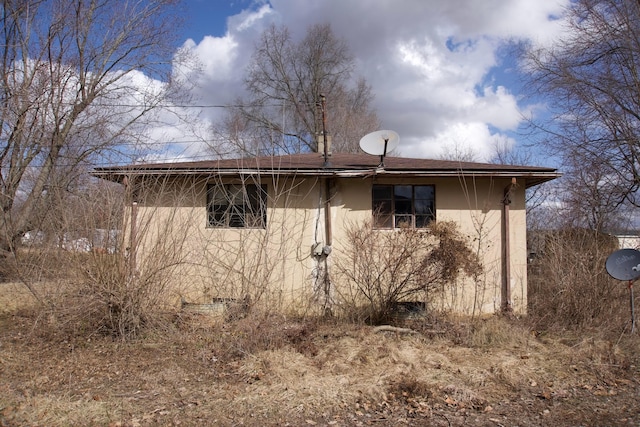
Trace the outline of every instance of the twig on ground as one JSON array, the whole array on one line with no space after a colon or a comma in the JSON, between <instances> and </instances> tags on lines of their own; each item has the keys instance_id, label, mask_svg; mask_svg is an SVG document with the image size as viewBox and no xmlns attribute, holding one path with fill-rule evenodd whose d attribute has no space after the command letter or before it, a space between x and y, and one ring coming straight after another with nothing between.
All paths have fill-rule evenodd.
<instances>
[{"instance_id":1,"label":"twig on ground","mask_svg":"<svg viewBox=\"0 0 640 427\"><path fill-rule=\"evenodd\" d=\"M382 325L375 327L373 330L374 333L385 332L406 333L409 334L419 334L419 332L415 330L407 328L396 327L389 325Z\"/></svg>"}]
</instances>

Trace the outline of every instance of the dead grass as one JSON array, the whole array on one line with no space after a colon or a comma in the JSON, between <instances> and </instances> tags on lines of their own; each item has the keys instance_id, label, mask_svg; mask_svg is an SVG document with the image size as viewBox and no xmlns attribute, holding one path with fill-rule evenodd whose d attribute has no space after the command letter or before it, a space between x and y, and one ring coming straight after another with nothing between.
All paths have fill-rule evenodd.
<instances>
[{"instance_id":1,"label":"dead grass","mask_svg":"<svg viewBox=\"0 0 640 427\"><path fill-rule=\"evenodd\" d=\"M637 425L640 421L637 406L640 339L626 334L613 341L603 335L579 336L533 335L523 322L494 317L466 325L461 319L441 320L437 327L446 332L430 336L427 332L418 334L374 333L370 327L338 323L286 319L278 316L251 316L234 322L220 323L197 322L197 318L179 318L174 330L127 344L113 339L69 334L24 313L0 316L0 425L64 426L69 425L137 426L158 425L404 425ZM433 318L422 330L434 331ZM418 330L420 325L415 320L410 326Z\"/></svg>"},{"instance_id":2,"label":"dead grass","mask_svg":"<svg viewBox=\"0 0 640 427\"><path fill-rule=\"evenodd\" d=\"M4 283L0 283L0 314L5 314L14 312L17 310L36 306L38 302L34 295L30 292L28 288L21 283L17 282L6 282Z\"/></svg>"}]
</instances>

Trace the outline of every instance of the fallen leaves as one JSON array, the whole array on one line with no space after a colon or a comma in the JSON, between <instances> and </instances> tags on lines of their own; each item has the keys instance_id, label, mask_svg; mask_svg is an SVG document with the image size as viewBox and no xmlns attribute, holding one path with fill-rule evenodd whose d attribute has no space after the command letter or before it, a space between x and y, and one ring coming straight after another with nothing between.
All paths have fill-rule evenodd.
<instances>
[{"instance_id":1,"label":"fallen leaves","mask_svg":"<svg viewBox=\"0 0 640 427\"><path fill-rule=\"evenodd\" d=\"M446 341L433 342L413 334L396 337L374 335L361 329L340 334L333 329L304 335L305 343L316 346L317 354L288 347L248 354L243 358L216 358L215 347L204 339L190 341L187 337L173 341L120 345L96 338L76 347L71 358L66 346L56 347L55 342L38 348L38 341L30 338L12 341L1 334L17 335L9 329L0 333L2 344L0 348L0 425L64 425L93 424L114 427L145 427L149 425L288 425L292 426L393 425L528 425L530 419L539 424L572 425L591 424L592 407L597 407L602 420L627 420L628 425L640 422L634 405L640 385L631 373L609 370L604 377L592 372L603 367L590 367L572 351L565 355L556 348L548 352L545 346L479 350ZM23 364L23 360L33 360L33 366Z\"/></svg>"}]
</instances>

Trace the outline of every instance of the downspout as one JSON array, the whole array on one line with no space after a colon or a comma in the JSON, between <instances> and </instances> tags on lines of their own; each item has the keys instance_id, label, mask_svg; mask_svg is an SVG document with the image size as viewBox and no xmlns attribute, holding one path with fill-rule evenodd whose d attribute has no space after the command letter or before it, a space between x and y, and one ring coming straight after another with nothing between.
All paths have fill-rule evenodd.
<instances>
[{"instance_id":1,"label":"downspout","mask_svg":"<svg viewBox=\"0 0 640 427\"><path fill-rule=\"evenodd\" d=\"M517 185L515 176L513 177L510 184L505 187L502 201L503 205L503 218L502 241L502 277L501 300L501 310L505 313L510 313L513 309L511 302L511 266L510 227L509 223L510 213L510 205Z\"/></svg>"},{"instance_id":2,"label":"downspout","mask_svg":"<svg viewBox=\"0 0 640 427\"><path fill-rule=\"evenodd\" d=\"M130 231L128 253L128 274L130 279L136 276L137 268L137 223L138 205L135 199L133 186L126 175L123 180L123 184L125 187L125 197L127 201L131 201L130 210L131 208Z\"/></svg>"},{"instance_id":3,"label":"downspout","mask_svg":"<svg viewBox=\"0 0 640 427\"><path fill-rule=\"evenodd\" d=\"M137 272L137 248L138 244L137 227L137 222L138 206L137 202L133 201L131 207L131 220L129 261L129 268L130 278L136 277Z\"/></svg>"}]
</instances>

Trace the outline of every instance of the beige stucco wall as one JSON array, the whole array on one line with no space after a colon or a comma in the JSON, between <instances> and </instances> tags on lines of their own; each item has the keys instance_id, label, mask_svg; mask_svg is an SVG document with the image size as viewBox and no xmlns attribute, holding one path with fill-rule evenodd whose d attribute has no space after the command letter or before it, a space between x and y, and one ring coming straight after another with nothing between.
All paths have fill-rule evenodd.
<instances>
[{"instance_id":1,"label":"beige stucco wall","mask_svg":"<svg viewBox=\"0 0 640 427\"><path fill-rule=\"evenodd\" d=\"M260 183L268 186L267 229L223 229L206 227L206 184L214 180L190 177L153 182L138 197L136 225L138 240L135 251L136 264L141 277L162 266L162 278L171 283L171 295L174 301L206 302L214 298L242 298L246 296L265 305L285 310L315 311L325 303L323 283L324 259L312 256L312 248L317 242L322 246L327 244L324 195L325 185L321 178L262 178ZM347 227L371 220L371 187L372 183L415 184L434 184L436 189L436 220L454 221L481 257L484 270L475 280L461 280L439 297L438 304L448 310L470 314L491 313L500 309L502 270L501 258L502 202L503 193L510 180L481 178L393 179L378 176L374 178L333 178L330 185L332 250L326 262L333 281L340 281L333 275L332 266L348 252ZM513 308L517 313L526 311L526 235L524 189L519 187L510 206L511 279Z\"/></svg>"}]
</instances>

